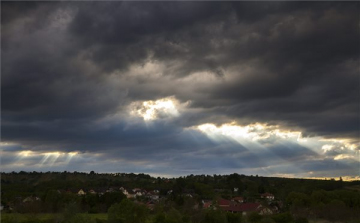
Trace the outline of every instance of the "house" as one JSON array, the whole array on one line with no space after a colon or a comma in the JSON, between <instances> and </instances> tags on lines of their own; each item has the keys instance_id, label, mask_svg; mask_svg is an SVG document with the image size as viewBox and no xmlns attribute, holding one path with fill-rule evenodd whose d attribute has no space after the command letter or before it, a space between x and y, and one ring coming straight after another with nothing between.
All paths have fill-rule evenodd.
<instances>
[{"instance_id":1,"label":"house","mask_svg":"<svg viewBox=\"0 0 360 223\"><path fill-rule=\"evenodd\" d=\"M120 187L119 189L128 199L133 198L135 198L137 194L134 192L134 190L123 188L125 187Z\"/></svg>"},{"instance_id":2,"label":"house","mask_svg":"<svg viewBox=\"0 0 360 223\"><path fill-rule=\"evenodd\" d=\"M123 187L120 187L119 189L123 194L127 196L128 192L128 190Z\"/></svg>"},{"instance_id":3,"label":"house","mask_svg":"<svg viewBox=\"0 0 360 223\"><path fill-rule=\"evenodd\" d=\"M124 195L128 196L130 193L131 195L130 196L135 195L134 191L130 189L128 189L121 187L120 190Z\"/></svg>"},{"instance_id":4,"label":"house","mask_svg":"<svg viewBox=\"0 0 360 223\"><path fill-rule=\"evenodd\" d=\"M135 198L136 198L136 192L135 194L132 190L128 190L126 194L125 194L128 199Z\"/></svg>"},{"instance_id":5,"label":"house","mask_svg":"<svg viewBox=\"0 0 360 223\"><path fill-rule=\"evenodd\" d=\"M143 196L143 192L141 191L136 191L135 194L136 197L141 196Z\"/></svg>"},{"instance_id":6,"label":"house","mask_svg":"<svg viewBox=\"0 0 360 223\"><path fill-rule=\"evenodd\" d=\"M135 188L134 187L133 192L136 193L140 191L140 192L143 191L139 188Z\"/></svg>"},{"instance_id":7,"label":"house","mask_svg":"<svg viewBox=\"0 0 360 223\"><path fill-rule=\"evenodd\" d=\"M102 196L106 193L107 189L108 188L101 187L103 188L97 188L97 194L100 196Z\"/></svg>"},{"instance_id":8,"label":"house","mask_svg":"<svg viewBox=\"0 0 360 223\"><path fill-rule=\"evenodd\" d=\"M115 192L115 189L113 188L109 188L105 191L108 193L112 193Z\"/></svg>"},{"instance_id":9,"label":"house","mask_svg":"<svg viewBox=\"0 0 360 223\"><path fill-rule=\"evenodd\" d=\"M27 198L23 199L23 203L32 202L36 201L40 201L40 198L35 196L28 196L30 197L25 197Z\"/></svg>"},{"instance_id":10,"label":"house","mask_svg":"<svg viewBox=\"0 0 360 223\"><path fill-rule=\"evenodd\" d=\"M133 191L136 195L137 196L143 196L147 194L147 191L139 188L134 188Z\"/></svg>"},{"instance_id":11,"label":"house","mask_svg":"<svg viewBox=\"0 0 360 223\"><path fill-rule=\"evenodd\" d=\"M266 199L269 201L271 201L275 199L274 195L270 193L263 193L265 194L261 194L261 198Z\"/></svg>"},{"instance_id":12,"label":"house","mask_svg":"<svg viewBox=\"0 0 360 223\"><path fill-rule=\"evenodd\" d=\"M220 208L229 207L231 205L231 201L229 200L223 199L219 199L217 202L217 203Z\"/></svg>"},{"instance_id":13,"label":"house","mask_svg":"<svg viewBox=\"0 0 360 223\"><path fill-rule=\"evenodd\" d=\"M261 207L258 209L258 213L261 215L270 215L274 213L274 211L269 208L265 207Z\"/></svg>"},{"instance_id":14,"label":"house","mask_svg":"<svg viewBox=\"0 0 360 223\"><path fill-rule=\"evenodd\" d=\"M159 200L159 193L155 190L153 191L148 192L146 196L152 200Z\"/></svg>"},{"instance_id":15,"label":"house","mask_svg":"<svg viewBox=\"0 0 360 223\"><path fill-rule=\"evenodd\" d=\"M76 193L80 196L86 195L86 194L83 189L81 189Z\"/></svg>"},{"instance_id":16,"label":"house","mask_svg":"<svg viewBox=\"0 0 360 223\"><path fill-rule=\"evenodd\" d=\"M213 207L212 206L212 201L204 201L203 199L202 204L203 202L203 208L205 209Z\"/></svg>"},{"instance_id":17,"label":"house","mask_svg":"<svg viewBox=\"0 0 360 223\"><path fill-rule=\"evenodd\" d=\"M237 203L243 203L244 202L244 198L239 196L237 197L235 197L230 200L234 202Z\"/></svg>"},{"instance_id":18,"label":"house","mask_svg":"<svg viewBox=\"0 0 360 223\"><path fill-rule=\"evenodd\" d=\"M97 194L95 190L91 189L90 191L89 189L89 193L94 195Z\"/></svg>"}]
</instances>

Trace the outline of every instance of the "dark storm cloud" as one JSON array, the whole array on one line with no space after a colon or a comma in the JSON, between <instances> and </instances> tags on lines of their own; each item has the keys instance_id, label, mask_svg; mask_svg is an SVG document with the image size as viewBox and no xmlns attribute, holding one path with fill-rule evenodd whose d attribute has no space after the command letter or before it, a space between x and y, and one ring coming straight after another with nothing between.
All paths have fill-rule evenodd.
<instances>
[{"instance_id":1,"label":"dark storm cloud","mask_svg":"<svg viewBox=\"0 0 360 223\"><path fill-rule=\"evenodd\" d=\"M338 138L349 138L356 142L359 135L359 53L358 2L2 2L2 95L2 140L20 145L8 150L15 152L27 148L39 151L76 151L93 153L103 151L105 158L118 157L136 161L172 160L162 165L174 165L173 173L180 170L183 162L191 170L198 168L222 169L251 168L271 166L280 159L283 163L297 162L319 156L304 146L289 143L272 145L261 153L233 142L221 142L222 146L198 132L184 128L207 123L221 124L235 120L243 124L258 122L278 124L290 129L301 130L304 136L316 136ZM173 95L182 103L192 101L178 117L170 120L158 120L149 125L132 119L128 113L128 105L137 100L155 100ZM270 156L273 160L267 162L265 158Z\"/></svg>"}]
</instances>

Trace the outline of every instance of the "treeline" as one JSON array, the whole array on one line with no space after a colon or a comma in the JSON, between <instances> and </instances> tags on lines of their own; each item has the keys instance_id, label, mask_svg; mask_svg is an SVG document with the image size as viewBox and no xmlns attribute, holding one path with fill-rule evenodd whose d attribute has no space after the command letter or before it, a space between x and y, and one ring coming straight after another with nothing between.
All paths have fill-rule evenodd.
<instances>
[{"instance_id":1,"label":"treeline","mask_svg":"<svg viewBox=\"0 0 360 223\"><path fill-rule=\"evenodd\" d=\"M189 189L194 190L206 197L212 198L218 189L222 190L223 195L232 196L234 188L238 188L238 193L250 198L255 196L260 193L269 192L276 195L280 199L285 199L290 192L294 191L308 194L316 190L332 191L356 185L360 185L359 181L350 182L336 181L332 179L325 180L294 179L238 175L240 174L220 175L190 175L185 177L173 178L156 178L146 174L127 174L123 173L113 174L98 174L93 171L89 173L69 172L48 172L44 173L34 172L23 172L1 173L1 180L2 192L7 191L2 200L16 196L28 196L35 194L42 197L49 190L69 189L73 190L78 189L104 188L113 187L144 188L149 190L156 189L166 191L171 189L180 193Z\"/></svg>"}]
</instances>

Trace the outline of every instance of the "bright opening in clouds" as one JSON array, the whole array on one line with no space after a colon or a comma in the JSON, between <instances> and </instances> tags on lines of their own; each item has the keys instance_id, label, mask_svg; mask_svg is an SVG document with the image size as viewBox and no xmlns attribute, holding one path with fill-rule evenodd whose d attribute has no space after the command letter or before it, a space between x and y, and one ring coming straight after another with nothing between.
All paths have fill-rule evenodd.
<instances>
[{"instance_id":1,"label":"bright opening in clouds","mask_svg":"<svg viewBox=\"0 0 360 223\"><path fill-rule=\"evenodd\" d=\"M165 98L153 101L134 102L130 104L131 114L133 115L142 117L145 121L149 121L154 120L160 118L175 117L179 115L179 113L176 107L177 102L175 98L168 97L170 98Z\"/></svg>"},{"instance_id":2,"label":"bright opening in clouds","mask_svg":"<svg viewBox=\"0 0 360 223\"><path fill-rule=\"evenodd\" d=\"M203 124L197 127L201 131L209 135L221 135L225 136L230 137L236 140L247 139L254 141L269 139L271 137L275 137L287 139L294 139L298 141L301 140L301 132L293 131L284 131L279 129L278 126L270 126L258 123L250 125L244 126L240 126L235 124L229 123L231 124L224 124L217 128L214 124Z\"/></svg>"},{"instance_id":3,"label":"bright opening in clouds","mask_svg":"<svg viewBox=\"0 0 360 223\"><path fill-rule=\"evenodd\" d=\"M302 137L302 133L298 131L283 130L279 126L275 125L275 126L259 123L243 126L237 125L234 123L229 123L218 126L212 124L203 124L195 127L205 134L212 140L219 142L224 139L224 137L235 141L239 143L248 145L247 148L256 147L256 145L260 145L264 148L270 148L274 145L279 144L297 144L305 147L320 155L330 154L334 151L336 156L331 156L334 160L347 159L352 159L356 160L356 153L359 149L359 144L349 142L349 140L343 139L327 139L319 137ZM247 143L249 141L255 142L253 145Z\"/></svg>"},{"instance_id":4,"label":"bright opening in clouds","mask_svg":"<svg viewBox=\"0 0 360 223\"><path fill-rule=\"evenodd\" d=\"M53 2L32 2L1 1L2 58L1 65L1 171L80 171L148 173L159 176L176 176L190 174L220 174L237 173L253 175L317 178L343 177L343 179L354 179L360 175L359 139L360 101L359 88L359 23L357 2L151 2L114 1L76 2L71 1Z\"/></svg>"},{"instance_id":5,"label":"bright opening in clouds","mask_svg":"<svg viewBox=\"0 0 360 223\"><path fill-rule=\"evenodd\" d=\"M13 161L15 162L11 165L25 167L28 165L36 169L45 167L46 168L50 168L54 166L66 166L70 163L72 159L80 154L77 152L62 152L58 151L54 152L46 152L27 150L23 150L16 153L16 157ZM6 149L2 151L2 158L6 161L9 157L13 156L13 153ZM8 145L1 144L2 148L6 148ZM10 146L16 146L15 144Z\"/></svg>"}]
</instances>

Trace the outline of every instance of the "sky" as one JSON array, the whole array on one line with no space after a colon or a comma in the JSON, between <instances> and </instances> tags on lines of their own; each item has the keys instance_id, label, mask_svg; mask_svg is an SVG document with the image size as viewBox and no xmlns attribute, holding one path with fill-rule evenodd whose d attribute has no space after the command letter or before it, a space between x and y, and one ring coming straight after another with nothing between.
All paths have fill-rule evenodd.
<instances>
[{"instance_id":1,"label":"sky","mask_svg":"<svg viewBox=\"0 0 360 223\"><path fill-rule=\"evenodd\" d=\"M118 2L114 1L106 2L7 2L1 1L1 168L3 172L20 171L58 171L146 173L155 176L181 176L193 174L241 174L279 177L360 179L360 92L359 59L360 53L359 2Z\"/></svg>"}]
</instances>

